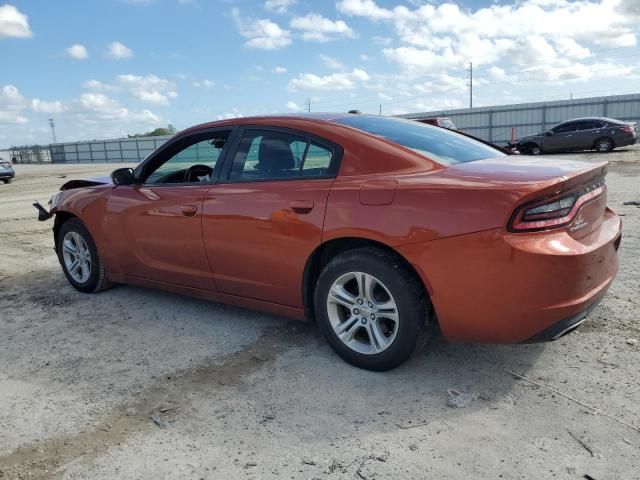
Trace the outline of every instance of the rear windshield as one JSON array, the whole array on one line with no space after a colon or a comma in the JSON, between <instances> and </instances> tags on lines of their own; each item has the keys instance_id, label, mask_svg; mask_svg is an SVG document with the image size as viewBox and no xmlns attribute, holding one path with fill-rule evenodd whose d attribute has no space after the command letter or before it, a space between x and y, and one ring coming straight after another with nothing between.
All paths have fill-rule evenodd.
<instances>
[{"instance_id":1,"label":"rear windshield","mask_svg":"<svg viewBox=\"0 0 640 480\"><path fill-rule=\"evenodd\" d=\"M503 152L477 141L446 129L425 124L411 120L406 120L397 118L353 115L335 120L337 123L349 126L380 137L413 150L429 158L446 165L468 162L487 158L505 156Z\"/></svg>"}]
</instances>

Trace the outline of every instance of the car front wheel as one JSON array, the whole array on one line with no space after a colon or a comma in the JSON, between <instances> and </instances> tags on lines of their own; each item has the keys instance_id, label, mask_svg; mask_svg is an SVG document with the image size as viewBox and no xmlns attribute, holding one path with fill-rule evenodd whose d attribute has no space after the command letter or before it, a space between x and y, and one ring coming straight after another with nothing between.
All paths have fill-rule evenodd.
<instances>
[{"instance_id":1,"label":"car front wheel","mask_svg":"<svg viewBox=\"0 0 640 480\"><path fill-rule=\"evenodd\" d=\"M64 223L59 230L57 238L57 254L64 273L71 285L80 291L88 293L101 291L112 285L106 278L105 269L94 242L89 232L80 220L76 218L72 218Z\"/></svg>"},{"instance_id":2,"label":"car front wheel","mask_svg":"<svg viewBox=\"0 0 640 480\"><path fill-rule=\"evenodd\" d=\"M319 277L315 293L315 311L318 324L333 350L346 361L358 367L370 370L383 371L394 368L408 359L415 350L425 345L430 333L430 303L420 281L402 259L393 254L377 248L365 248L348 251L339 255L326 265Z\"/></svg>"}]
</instances>

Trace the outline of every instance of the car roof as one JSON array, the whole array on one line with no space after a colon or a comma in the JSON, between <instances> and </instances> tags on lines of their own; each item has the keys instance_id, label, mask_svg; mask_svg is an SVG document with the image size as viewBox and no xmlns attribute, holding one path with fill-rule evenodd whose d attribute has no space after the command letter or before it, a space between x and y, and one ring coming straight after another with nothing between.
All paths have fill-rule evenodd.
<instances>
[{"instance_id":1,"label":"car roof","mask_svg":"<svg viewBox=\"0 0 640 480\"><path fill-rule=\"evenodd\" d=\"M213 128L223 126L228 126L243 125L255 123L263 124L270 119L281 121L283 120L288 121L304 121L318 123L322 123L333 122L339 119L355 115L364 116L373 116L371 115L341 113L317 113L302 113L274 114L258 116L239 117L214 121L196 125L185 130L184 132L206 128Z\"/></svg>"},{"instance_id":2,"label":"car roof","mask_svg":"<svg viewBox=\"0 0 640 480\"><path fill-rule=\"evenodd\" d=\"M571 122L580 121L594 121L594 120L610 122L621 123L625 123L622 121L606 117L578 117L580 118L575 118L567 120L564 121L559 123L558 125Z\"/></svg>"}]
</instances>

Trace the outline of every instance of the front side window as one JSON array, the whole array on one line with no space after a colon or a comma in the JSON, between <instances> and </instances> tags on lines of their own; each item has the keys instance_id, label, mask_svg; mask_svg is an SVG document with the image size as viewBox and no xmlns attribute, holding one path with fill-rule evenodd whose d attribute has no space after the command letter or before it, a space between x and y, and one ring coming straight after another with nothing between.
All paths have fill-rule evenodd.
<instances>
[{"instance_id":1,"label":"front side window","mask_svg":"<svg viewBox=\"0 0 640 480\"><path fill-rule=\"evenodd\" d=\"M568 123L566 124L562 124L552 129L553 133L563 133L572 132L577 130L578 126L576 123Z\"/></svg>"},{"instance_id":2,"label":"front side window","mask_svg":"<svg viewBox=\"0 0 640 480\"><path fill-rule=\"evenodd\" d=\"M188 145L182 148L153 169L144 182L148 184L172 184L209 182L214 169L219 159L229 133L227 131L211 133L207 138Z\"/></svg>"},{"instance_id":3,"label":"front side window","mask_svg":"<svg viewBox=\"0 0 640 480\"><path fill-rule=\"evenodd\" d=\"M231 180L257 180L280 179L308 177L322 177L329 174L333 154L331 149L319 145L300 136L286 132L254 130L245 131L239 144L233 163L230 175Z\"/></svg>"},{"instance_id":4,"label":"front side window","mask_svg":"<svg viewBox=\"0 0 640 480\"><path fill-rule=\"evenodd\" d=\"M434 127L418 122L396 118L357 115L336 119L336 123L349 126L386 139L399 145L403 146L445 165L467 162L493 157L499 157L507 155L495 148L445 128Z\"/></svg>"}]
</instances>

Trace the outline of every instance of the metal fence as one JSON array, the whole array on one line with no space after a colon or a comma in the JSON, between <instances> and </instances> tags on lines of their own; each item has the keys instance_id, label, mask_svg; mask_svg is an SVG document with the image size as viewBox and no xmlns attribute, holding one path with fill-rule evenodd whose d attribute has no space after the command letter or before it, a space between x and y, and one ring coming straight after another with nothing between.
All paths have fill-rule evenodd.
<instances>
[{"instance_id":1,"label":"metal fence","mask_svg":"<svg viewBox=\"0 0 640 480\"><path fill-rule=\"evenodd\" d=\"M468 109L442 110L401 115L400 117L414 119L443 116L451 118L458 128L483 139L499 144L506 145L511 137L512 128L515 129L515 138L542 132L556 124L569 119L580 117L609 117L629 121L640 121L640 94L623 95L545 102L484 107Z\"/></svg>"},{"instance_id":2,"label":"metal fence","mask_svg":"<svg viewBox=\"0 0 640 480\"><path fill-rule=\"evenodd\" d=\"M156 136L154 137L140 137L134 138L79 142L59 143L50 145L52 163L116 163L120 162L135 163L141 161L156 149L167 141L172 136Z\"/></svg>"}]
</instances>

